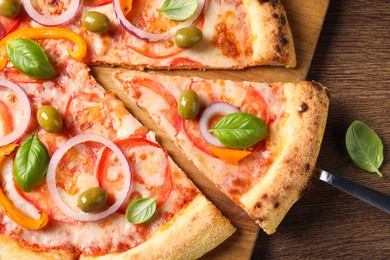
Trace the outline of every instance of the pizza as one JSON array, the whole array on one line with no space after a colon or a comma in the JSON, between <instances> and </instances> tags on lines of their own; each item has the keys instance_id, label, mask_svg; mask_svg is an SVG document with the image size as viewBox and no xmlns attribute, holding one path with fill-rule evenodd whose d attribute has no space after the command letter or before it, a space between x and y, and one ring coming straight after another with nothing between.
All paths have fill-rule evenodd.
<instances>
[{"instance_id":1,"label":"pizza","mask_svg":"<svg viewBox=\"0 0 390 260\"><path fill-rule=\"evenodd\" d=\"M320 147L326 123L329 97L327 89L317 82L285 83L272 84L248 82L237 82L226 80L209 80L193 77L166 76L149 73L130 71L118 71L113 74L117 94L122 97L127 97L141 107L169 136L190 160L222 191L247 212L266 233L272 234L290 208L300 197L303 192L308 188ZM246 142L244 131L252 131L252 119L248 120L243 116L249 114L262 119L263 129L267 129L260 141L241 146L239 142ZM196 115L187 116L194 107L193 97L187 95L188 91L197 97L200 112ZM221 116L226 116L224 123L220 123L220 136L216 136L208 131L217 125ZM186 112L180 111L186 103ZM227 117L236 113L236 117Z\"/></svg>"},{"instance_id":2,"label":"pizza","mask_svg":"<svg viewBox=\"0 0 390 260\"><path fill-rule=\"evenodd\" d=\"M171 259L199 257L217 246L234 232L234 227L199 190L170 158L167 153L156 141L153 133L139 123L113 94L105 90L91 77L87 66L70 58L67 52L58 47L57 40L39 41L56 71L56 76L50 80L34 79L23 74L10 63L0 73L0 159L0 255L7 258L60 259L111 257L146 259L154 258ZM140 207L148 203L146 210L131 213L128 207L135 202ZM155 212L144 222L138 221L142 214L149 214L154 205ZM48 165L45 177L38 176L46 171L45 158ZM100 209L94 208L104 199Z\"/></svg>"},{"instance_id":3,"label":"pizza","mask_svg":"<svg viewBox=\"0 0 390 260\"><path fill-rule=\"evenodd\" d=\"M59 26L69 29L83 37L88 45L88 54L84 61L89 64L121 65L134 68L151 68L162 69L195 68L201 69L220 68L241 69L245 67L261 65L279 65L289 67L294 67L296 62L293 39L286 14L280 1L254 0L229 0L225 1L215 0L190 0L186 1L172 0L85 0L45 1L39 0L37 5L33 6L30 0L22 0L24 12L14 18L0 17L0 22L3 26L5 35L17 28L48 26ZM174 18L159 10L168 2L172 2L181 14L187 10L179 3L187 4L191 2L194 10L186 20L173 20L184 17Z\"/></svg>"}]
</instances>

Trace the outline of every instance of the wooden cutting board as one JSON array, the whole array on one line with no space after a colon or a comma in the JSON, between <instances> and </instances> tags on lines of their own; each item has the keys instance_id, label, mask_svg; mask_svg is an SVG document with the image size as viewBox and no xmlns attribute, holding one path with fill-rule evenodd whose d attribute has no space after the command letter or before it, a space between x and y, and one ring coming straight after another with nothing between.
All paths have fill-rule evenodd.
<instances>
[{"instance_id":1,"label":"wooden cutting board","mask_svg":"<svg viewBox=\"0 0 390 260\"><path fill-rule=\"evenodd\" d=\"M232 223L237 229L234 235L213 251L204 256L204 259L248 259L251 257L253 248L260 229L245 212L231 201L200 173L192 162L188 161L174 144L148 117L125 96L120 93L115 87L111 79L111 73L118 68L111 68L95 66L91 68L93 74L96 78L104 87L113 92L122 100L133 115L146 126L150 129L156 132L157 140L166 148L173 159L187 174L200 189L222 212ZM297 67L294 69L290 69L275 67L262 67L252 68L240 71L210 70L211 71L183 70L158 71L158 73L169 75L196 76L205 78L216 79L224 79L269 82L295 82L304 80L306 78L319 36L328 6L330 0L282 0L292 29L297 56Z\"/></svg>"}]
</instances>

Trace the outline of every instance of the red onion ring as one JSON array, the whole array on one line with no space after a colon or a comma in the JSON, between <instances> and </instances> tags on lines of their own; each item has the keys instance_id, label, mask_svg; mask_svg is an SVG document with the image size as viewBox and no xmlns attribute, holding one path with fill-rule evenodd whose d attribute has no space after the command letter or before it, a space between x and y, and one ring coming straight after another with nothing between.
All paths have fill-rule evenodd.
<instances>
[{"instance_id":1,"label":"red onion ring","mask_svg":"<svg viewBox=\"0 0 390 260\"><path fill-rule=\"evenodd\" d=\"M216 136L209 132L209 123L213 116L218 115L225 115L237 112L239 112L239 109L238 109L234 106L228 103L224 102L216 102L218 103L214 103L206 108L203 112L199 121L199 129L202 136L205 140L205 141L214 146L219 147L225 147L218 139Z\"/></svg>"},{"instance_id":2,"label":"red onion ring","mask_svg":"<svg viewBox=\"0 0 390 260\"><path fill-rule=\"evenodd\" d=\"M64 24L68 22L76 15L79 8L81 4L81 0L71 0L70 4L66 11L60 15L43 15L36 11L32 4L31 0L22 0L24 7L25 10L31 19L40 24L46 26L54 26Z\"/></svg>"},{"instance_id":3,"label":"red onion ring","mask_svg":"<svg viewBox=\"0 0 390 260\"><path fill-rule=\"evenodd\" d=\"M24 134L27 129L31 119L31 107L29 99L27 95L22 88L18 85L8 80L0 79L0 86L3 86L8 88L12 90L16 94L21 105L23 109L22 112L22 117L19 124L12 133L0 138L0 147L12 143L17 140Z\"/></svg>"},{"instance_id":4,"label":"red onion ring","mask_svg":"<svg viewBox=\"0 0 390 260\"><path fill-rule=\"evenodd\" d=\"M183 22L173 27L168 31L164 33L160 34L156 34L148 32L138 28L129 22L124 15L121 9L120 0L113 0L113 5L115 13L121 24L125 30L135 36L144 40L153 41L157 41L166 39L172 37L176 31L182 28L187 27L193 24L198 18L202 12L205 5L206 0L197 0L198 4L197 8L192 16Z\"/></svg>"},{"instance_id":5,"label":"red onion ring","mask_svg":"<svg viewBox=\"0 0 390 260\"><path fill-rule=\"evenodd\" d=\"M109 139L100 135L94 134L80 134L66 141L53 155L50 161L47 172L46 180L49 192L53 200L61 211L66 215L78 221L97 221L105 218L115 213L120 208L127 198L131 185L131 170L127 159L121 150ZM56 169L58 164L67 151L76 145L88 141L92 141L101 143L108 147L115 154L122 165L124 178L124 183L122 191L119 194L118 198L115 203L106 210L99 213L92 213L76 212L61 200L56 185Z\"/></svg>"}]
</instances>

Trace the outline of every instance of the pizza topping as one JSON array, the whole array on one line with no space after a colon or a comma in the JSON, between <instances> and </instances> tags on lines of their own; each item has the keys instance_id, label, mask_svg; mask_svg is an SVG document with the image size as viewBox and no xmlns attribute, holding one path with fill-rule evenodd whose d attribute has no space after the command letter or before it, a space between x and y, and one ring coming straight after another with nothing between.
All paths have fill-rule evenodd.
<instances>
[{"instance_id":1,"label":"pizza topping","mask_svg":"<svg viewBox=\"0 0 390 260\"><path fill-rule=\"evenodd\" d=\"M113 0L114 11L122 26L125 30L135 36L144 40L155 42L156 41L167 39L172 37L176 31L182 28L187 27L193 24L198 18L201 14L205 4L205 0L197 0L198 5L195 11L192 16L185 21L177 25L172 27L167 31L163 33L157 34L159 33L154 33L148 32L137 27L127 20L122 10L120 0Z\"/></svg>"},{"instance_id":2,"label":"pizza topping","mask_svg":"<svg viewBox=\"0 0 390 260\"><path fill-rule=\"evenodd\" d=\"M57 110L51 106L43 106L38 109L37 114L37 120L39 124L45 131L55 133L61 131L63 125L63 121L61 116Z\"/></svg>"},{"instance_id":3,"label":"pizza topping","mask_svg":"<svg viewBox=\"0 0 390 260\"><path fill-rule=\"evenodd\" d=\"M247 113L241 112L236 113L228 114L216 122L215 126L211 129L209 131L215 134L220 142L226 147L235 148L247 148L252 146L265 138L268 132L268 126L264 121L257 117L253 115Z\"/></svg>"},{"instance_id":4,"label":"pizza topping","mask_svg":"<svg viewBox=\"0 0 390 260\"><path fill-rule=\"evenodd\" d=\"M8 18L14 18L20 14L21 8L19 2L16 0L1 0L0 3L0 15L4 16Z\"/></svg>"},{"instance_id":5,"label":"pizza topping","mask_svg":"<svg viewBox=\"0 0 390 260\"><path fill-rule=\"evenodd\" d=\"M223 148L217 147L210 145L209 147L213 154L219 158L229 163L234 164L238 164L239 161L244 158L251 154L252 152L245 150L240 150L227 148Z\"/></svg>"},{"instance_id":6,"label":"pizza topping","mask_svg":"<svg viewBox=\"0 0 390 260\"><path fill-rule=\"evenodd\" d=\"M89 212L98 211L102 209L106 204L107 200L107 192L103 189L99 187L93 187L83 192L79 195L78 202L78 207L84 212Z\"/></svg>"},{"instance_id":7,"label":"pizza topping","mask_svg":"<svg viewBox=\"0 0 390 260\"><path fill-rule=\"evenodd\" d=\"M47 173L46 182L50 194L57 206L64 214L78 221L96 221L107 217L115 213L122 205L128 196L131 184L131 170L128 161L122 151L110 140L102 136L95 134L80 134L70 139L66 142L55 152L50 161ZM56 182L56 169L62 158L71 148L77 145L88 141L97 142L102 144L109 148L116 156L116 158L122 166L123 183L122 188L118 194L116 202L108 208L108 209L98 213L86 213L78 211L75 209L68 206L68 204L63 201L60 195Z\"/></svg>"},{"instance_id":8,"label":"pizza topping","mask_svg":"<svg viewBox=\"0 0 390 260\"><path fill-rule=\"evenodd\" d=\"M6 43L7 52L9 59L14 66L20 71L24 74L30 77L38 79L53 79L56 75L56 71L50 63L44 50L39 44L34 41L27 39L21 39L20 38L11 40Z\"/></svg>"},{"instance_id":9,"label":"pizza topping","mask_svg":"<svg viewBox=\"0 0 390 260\"><path fill-rule=\"evenodd\" d=\"M186 49L189 48L196 46L198 43L202 41L203 37L202 31L195 27L191 26L179 29L175 34L175 44L180 48Z\"/></svg>"},{"instance_id":10,"label":"pizza topping","mask_svg":"<svg viewBox=\"0 0 390 260\"><path fill-rule=\"evenodd\" d=\"M85 13L82 18L82 23L85 28L89 31L97 33L104 33L108 31L110 27L110 21L108 17L106 15L99 12L94 11L90 11L86 13Z\"/></svg>"},{"instance_id":11,"label":"pizza topping","mask_svg":"<svg viewBox=\"0 0 390 260\"><path fill-rule=\"evenodd\" d=\"M225 115L237 112L239 112L239 110L234 106L228 103L222 102L217 102L207 107L202 114L202 115L199 122L199 130L203 138L210 144L217 147L225 147L219 140L216 136L211 133L210 133L209 129L210 121L216 116Z\"/></svg>"},{"instance_id":12,"label":"pizza topping","mask_svg":"<svg viewBox=\"0 0 390 260\"><path fill-rule=\"evenodd\" d=\"M80 61L86 56L87 50L87 45L84 39L79 35L75 33L68 29L56 27L49 28L45 27L36 27L32 28L26 28L15 31L9 34L0 41L0 71L6 66L7 60L5 53L6 44L9 40L18 38L29 39L65 39L73 42L77 45L77 50L75 51L68 49L69 54L74 60Z\"/></svg>"},{"instance_id":13,"label":"pizza topping","mask_svg":"<svg viewBox=\"0 0 390 260\"><path fill-rule=\"evenodd\" d=\"M130 223L135 224L140 224L149 221L152 217L156 210L156 201L158 201L154 198L141 198L135 200L130 203L126 211L126 218Z\"/></svg>"},{"instance_id":14,"label":"pizza topping","mask_svg":"<svg viewBox=\"0 0 390 260\"><path fill-rule=\"evenodd\" d=\"M200 106L200 101L198 96L195 91L189 89L185 89L182 93L178 101L178 111L181 118L186 119L192 119L196 117L199 112Z\"/></svg>"},{"instance_id":15,"label":"pizza topping","mask_svg":"<svg viewBox=\"0 0 390 260\"><path fill-rule=\"evenodd\" d=\"M79 8L81 4L81 0L71 0L69 5L67 9L59 15L44 15L38 12L34 7L32 3L32 0L22 0L25 10L30 17L31 19L40 24L46 26L53 26L60 25L64 24L68 22L76 15Z\"/></svg>"},{"instance_id":16,"label":"pizza topping","mask_svg":"<svg viewBox=\"0 0 390 260\"><path fill-rule=\"evenodd\" d=\"M30 122L31 116L31 108L29 99L24 91L20 87L20 86L8 80L0 79L0 86L8 88L12 90L16 94L16 98L22 109L20 111L22 115L20 121L19 125L11 132L5 131L5 135L0 138L0 147L14 142L22 136L26 130ZM2 124L7 126L13 124L12 122L2 122ZM3 115L0 115L0 122L5 120L1 120ZM9 116L9 113L5 114ZM2 107L0 105L0 110Z\"/></svg>"},{"instance_id":17,"label":"pizza topping","mask_svg":"<svg viewBox=\"0 0 390 260\"><path fill-rule=\"evenodd\" d=\"M198 4L197 0L165 0L163 4L158 10L164 14L164 16L172 20L183 21L187 19L193 15L196 9Z\"/></svg>"},{"instance_id":18,"label":"pizza topping","mask_svg":"<svg viewBox=\"0 0 390 260\"><path fill-rule=\"evenodd\" d=\"M35 133L33 134L22 143L16 154L13 168L15 181L19 188L25 192L29 192L39 184L42 180L47 169L49 161L49 157L48 152L46 148L39 140Z\"/></svg>"},{"instance_id":19,"label":"pizza topping","mask_svg":"<svg viewBox=\"0 0 390 260\"><path fill-rule=\"evenodd\" d=\"M234 33L230 30L229 29L226 23L221 22L215 26L215 35L214 33L213 43L220 48L223 54L228 57L237 58L240 54L236 42L236 38Z\"/></svg>"}]
</instances>

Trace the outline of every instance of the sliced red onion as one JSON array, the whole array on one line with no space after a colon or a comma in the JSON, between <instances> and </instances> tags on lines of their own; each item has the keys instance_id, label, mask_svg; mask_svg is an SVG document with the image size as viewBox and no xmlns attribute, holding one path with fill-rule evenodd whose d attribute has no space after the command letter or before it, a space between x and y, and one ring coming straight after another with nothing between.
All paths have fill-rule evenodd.
<instances>
[{"instance_id":1,"label":"sliced red onion","mask_svg":"<svg viewBox=\"0 0 390 260\"><path fill-rule=\"evenodd\" d=\"M198 4L197 8L192 16L183 22L178 24L178 25L173 27L168 31L164 33L160 34L156 34L148 32L138 28L129 22L124 15L120 5L120 0L113 0L113 5L115 13L121 24L125 30L135 36L144 40L153 41L157 41L170 38L176 33L176 31L182 28L187 27L193 24L198 18L202 12L205 5L206 0L197 0Z\"/></svg>"},{"instance_id":2,"label":"sliced red onion","mask_svg":"<svg viewBox=\"0 0 390 260\"><path fill-rule=\"evenodd\" d=\"M199 129L202 136L205 140L206 141L210 144L217 147L225 147L218 139L216 136L209 132L209 125L210 121L214 116L219 115L225 115L237 112L239 112L239 109L238 109L234 106L228 103L224 102L216 102L218 103L214 103L206 108L203 112L200 119L199 124Z\"/></svg>"},{"instance_id":3,"label":"sliced red onion","mask_svg":"<svg viewBox=\"0 0 390 260\"><path fill-rule=\"evenodd\" d=\"M19 103L21 104L22 108L22 117L20 120L20 124L18 124L17 128L16 126L13 132L5 136L0 138L0 147L12 143L20 138L25 132L26 131L31 119L31 107L29 99L26 94L20 86L8 80L0 79L0 86L2 86L6 87L10 89L17 95Z\"/></svg>"},{"instance_id":4,"label":"sliced red onion","mask_svg":"<svg viewBox=\"0 0 390 260\"><path fill-rule=\"evenodd\" d=\"M131 170L127 159L121 150L109 139L100 135L94 134L80 134L70 139L62 145L60 147L53 155L50 161L47 172L46 180L49 192L53 200L61 211L66 215L78 221L95 221L103 219L115 213L123 204L128 196L131 185ZM118 196L116 202L105 211L97 213L85 213L81 211L77 212L73 210L65 203L61 199L56 186L56 169L61 159L66 153L69 150L77 144L88 142L87 141L99 142L108 147L117 157L122 166L124 181L123 187Z\"/></svg>"},{"instance_id":5,"label":"sliced red onion","mask_svg":"<svg viewBox=\"0 0 390 260\"><path fill-rule=\"evenodd\" d=\"M54 26L64 24L68 22L76 15L79 8L81 4L81 0L71 0L71 1L66 11L59 15L43 15L36 11L32 4L32 0L22 0L24 7L25 10L31 19L40 24L46 26Z\"/></svg>"}]
</instances>

